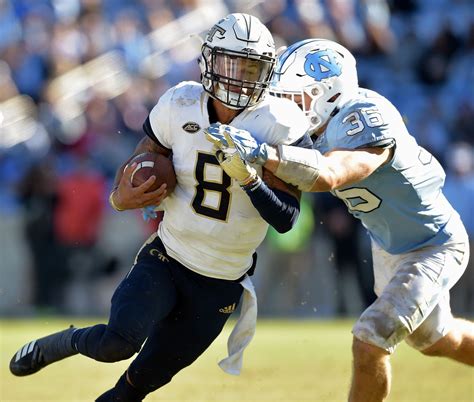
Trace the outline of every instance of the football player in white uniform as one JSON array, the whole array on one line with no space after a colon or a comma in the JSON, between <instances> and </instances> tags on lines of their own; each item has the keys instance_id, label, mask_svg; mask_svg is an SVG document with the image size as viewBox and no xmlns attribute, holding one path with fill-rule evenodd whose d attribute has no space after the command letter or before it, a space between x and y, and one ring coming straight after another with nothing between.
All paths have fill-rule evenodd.
<instances>
[{"instance_id":1,"label":"football player in white uniform","mask_svg":"<svg viewBox=\"0 0 474 402\"><path fill-rule=\"evenodd\" d=\"M449 290L463 274L469 258L469 248L467 235L459 216L442 193L445 175L441 166L432 155L418 145L408 131L398 111L388 100L376 93L359 87L355 59L349 51L335 42L319 39L310 39L293 44L279 56L270 91L279 96L291 98L302 108L311 125L310 132L317 137L313 150L301 149L286 145L270 146L251 136L249 132L228 126L209 132L209 139L226 153L236 152L240 157L233 156L232 163L239 166L247 162L256 162L273 172L281 179L309 192L330 191L345 202L350 213L361 220L372 240L376 301L365 310L353 328L353 374L349 402L380 402L388 396L391 382L389 356L402 340L428 356L442 356L474 366L474 323L451 316Z\"/></svg>"},{"instance_id":2,"label":"football player in white uniform","mask_svg":"<svg viewBox=\"0 0 474 402\"><path fill-rule=\"evenodd\" d=\"M219 363L228 373L239 374L243 350L250 340L255 329L256 309L255 293L250 278L256 262L255 250L262 241L270 224L281 232L289 231L298 217L300 192L258 167L244 166L238 169L228 165L234 155L218 153L218 162L213 145L206 140L205 131L211 123L231 123L235 126L255 133L261 141L276 145L283 144L311 147L312 141L307 133L308 125L297 105L288 100L265 96L274 69L275 51L272 35L257 18L244 14L231 14L214 25L208 32L203 45L201 58L202 82L183 82L167 91L154 107L144 125L145 135L132 156L148 151L160 153L172 157L178 185L169 196L164 185L152 192L146 193L154 181L153 177L138 187L131 187L130 178L135 165L127 163L118 169L115 187L110 196L111 205L118 210L142 208L163 203L165 214L157 232L142 247L133 266L113 295L109 322L82 329L72 328L31 342L19 350L9 363L12 373L20 376L32 374L49 364L78 353L100 361L113 362L129 358L139 351L135 359L114 387L99 397L97 401L140 401L148 394L168 383L176 373L196 360L218 335L242 297L241 316L229 340L229 357ZM267 186L261 177L267 178L273 187Z\"/></svg>"}]
</instances>

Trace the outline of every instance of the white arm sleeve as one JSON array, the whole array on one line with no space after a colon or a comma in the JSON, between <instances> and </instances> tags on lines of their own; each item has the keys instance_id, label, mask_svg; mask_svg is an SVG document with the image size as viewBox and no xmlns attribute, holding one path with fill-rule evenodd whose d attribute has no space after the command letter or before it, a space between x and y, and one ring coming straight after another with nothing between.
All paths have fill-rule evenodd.
<instances>
[{"instance_id":1,"label":"white arm sleeve","mask_svg":"<svg viewBox=\"0 0 474 402\"><path fill-rule=\"evenodd\" d=\"M319 177L319 172L323 157L321 153L317 150L284 145L279 145L278 149L280 160L278 167L275 173L276 176L288 183L295 185L302 191L310 192L314 184Z\"/></svg>"}]
</instances>

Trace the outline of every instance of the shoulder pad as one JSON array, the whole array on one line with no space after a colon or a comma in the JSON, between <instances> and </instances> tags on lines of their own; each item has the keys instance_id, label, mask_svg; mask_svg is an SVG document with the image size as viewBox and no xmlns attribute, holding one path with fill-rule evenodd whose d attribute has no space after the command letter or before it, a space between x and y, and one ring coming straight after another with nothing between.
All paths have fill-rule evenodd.
<instances>
[{"instance_id":1,"label":"shoulder pad","mask_svg":"<svg viewBox=\"0 0 474 402\"><path fill-rule=\"evenodd\" d=\"M331 119L325 132L326 141L329 149L340 148L344 148L353 149L371 146L396 140L396 137L405 132L407 132L400 115L394 106L385 98L372 91L363 90L359 95L350 100L343 105L335 116Z\"/></svg>"},{"instance_id":2,"label":"shoulder pad","mask_svg":"<svg viewBox=\"0 0 474 402\"><path fill-rule=\"evenodd\" d=\"M273 128L274 137L272 141L269 140L266 142L290 144L295 142L302 137L307 132L309 125L306 117L296 104L290 100L267 95L265 99L252 110L253 114L261 116L267 121L264 122Z\"/></svg>"}]
</instances>

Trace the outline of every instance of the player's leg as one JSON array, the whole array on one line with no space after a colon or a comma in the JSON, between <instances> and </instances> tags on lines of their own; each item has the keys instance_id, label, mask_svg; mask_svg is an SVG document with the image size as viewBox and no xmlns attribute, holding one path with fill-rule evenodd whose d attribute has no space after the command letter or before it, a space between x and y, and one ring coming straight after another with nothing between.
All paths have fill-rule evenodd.
<instances>
[{"instance_id":1,"label":"player's leg","mask_svg":"<svg viewBox=\"0 0 474 402\"><path fill-rule=\"evenodd\" d=\"M387 348L380 342L371 342L371 333L379 330L374 327L374 321L385 320L383 314L377 318L378 313L374 313L372 318L361 322L363 316L371 311L379 300L377 298L374 303L368 307L354 327L353 332L354 335L352 349L353 360L352 381L349 396L349 402L368 401L383 401L390 392L391 378L390 354L392 350ZM379 297L382 293L384 288L388 283L396 270L396 262L389 254L384 252L381 248L372 243L372 251L374 278L374 291Z\"/></svg>"},{"instance_id":2,"label":"player's leg","mask_svg":"<svg viewBox=\"0 0 474 402\"><path fill-rule=\"evenodd\" d=\"M446 357L465 364L474 365L474 323L460 318L453 318L450 310L449 301L449 294L447 291L445 296L428 317L406 340L409 345L428 356Z\"/></svg>"},{"instance_id":3,"label":"player's leg","mask_svg":"<svg viewBox=\"0 0 474 402\"><path fill-rule=\"evenodd\" d=\"M471 366L474 366L474 323L463 319L455 318L453 324L453 329L446 335L435 343L421 352L424 354L430 356L446 357Z\"/></svg>"},{"instance_id":4,"label":"player's leg","mask_svg":"<svg viewBox=\"0 0 474 402\"><path fill-rule=\"evenodd\" d=\"M353 350L354 364L353 377L350 394L350 401L383 401L388 394L390 385L390 374L389 355L399 343L413 333L442 301L449 289L459 278L464 270L466 253L464 243L453 243L447 245L432 247L398 256L392 256L373 246L376 291L381 295L362 315L354 327L353 332L355 337ZM375 351L366 345L376 347ZM389 277L389 282L384 286Z\"/></svg>"},{"instance_id":5,"label":"player's leg","mask_svg":"<svg viewBox=\"0 0 474 402\"><path fill-rule=\"evenodd\" d=\"M352 402L358 401L362 402L383 401L388 395L390 391L391 379L390 353L386 350L377 346L362 341L354 336L352 348L353 358L353 366L352 383L349 396L349 401Z\"/></svg>"},{"instance_id":6,"label":"player's leg","mask_svg":"<svg viewBox=\"0 0 474 402\"><path fill-rule=\"evenodd\" d=\"M159 257L161 242L153 237L144 246L140 251L132 269L118 287L113 295L109 323L80 329L69 329L31 342L17 352L13 357L10 364L10 369L12 373L19 376L32 374L51 363L73 355L79 353L99 361L108 362L113 362L129 358L139 351L151 328L157 321L168 314L173 307L176 300L175 288L167 266L169 262Z\"/></svg>"},{"instance_id":7,"label":"player's leg","mask_svg":"<svg viewBox=\"0 0 474 402\"><path fill-rule=\"evenodd\" d=\"M102 324L77 330L74 334L72 340L79 353L102 362L113 362L128 359L138 352L153 327L158 321L167 316L176 303L176 290L170 270L170 263L160 239L154 234L145 244L139 252L132 268L116 290L112 298L109 321L107 325Z\"/></svg>"},{"instance_id":8,"label":"player's leg","mask_svg":"<svg viewBox=\"0 0 474 402\"><path fill-rule=\"evenodd\" d=\"M10 371L17 376L26 376L36 372L50 364L79 353L73 348L71 340L75 328L72 327L65 330L57 332L30 342L19 349L12 358L10 362Z\"/></svg>"},{"instance_id":9,"label":"player's leg","mask_svg":"<svg viewBox=\"0 0 474 402\"><path fill-rule=\"evenodd\" d=\"M406 340L408 344L428 356L446 357L465 364L474 365L474 323L463 319L453 317L451 311L449 290L446 290L443 295L439 303L427 318L423 322ZM463 271L469 258L469 253L463 250L469 250L467 243L453 246L451 251L446 254L445 265L447 270L451 270L453 273Z\"/></svg>"},{"instance_id":10,"label":"player's leg","mask_svg":"<svg viewBox=\"0 0 474 402\"><path fill-rule=\"evenodd\" d=\"M108 391L96 400L100 402L108 401L111 396L132 402L140 401L148 394L170 382L173 376L181 370L194 362L209 346L220 333L232 310L224 307L236 306L239 302L243 289L241 285L235 282L206 278L184 268L178 275L179 286L181 296L176 310L157 326L132 364L113 389Z\"/></svg>"}]
</instances>

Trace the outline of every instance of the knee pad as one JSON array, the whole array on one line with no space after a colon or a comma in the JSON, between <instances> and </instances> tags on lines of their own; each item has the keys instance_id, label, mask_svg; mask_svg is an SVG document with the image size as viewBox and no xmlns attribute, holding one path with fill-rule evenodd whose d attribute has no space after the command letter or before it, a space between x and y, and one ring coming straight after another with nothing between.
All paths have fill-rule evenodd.
<instances>
[{"instance_id":1,"label":"knee pad","mask_svg":"<svg viewBox=\"0 0 474 402\"><path fill-rule=\"evenodd\" d=\"M104 362L115 362L128 359L134 355L138 351L132 343L128 341L124 338L112 331L107 329L102 337L99 347L98 353L97 360Z\"/></svg>"},{"instance_id":2,"label":"knee pad","mask_svg":"<svg viewBox=\"0 0 474 402\"><path fill-rule=\"evenodd\" d=\"M433 345L447 334L453 327L453 320L454 320L449 308L449 301L443 300L430 314L414 332L406 338L406 343L411 347L419 351L423 351Z\"/></svg>"},{"instance_id":3,"label":"knee pad","mask_svg":"<svg viewBox=\"0 0 474 402\"><path fill-rule=\"evenodd\" d=\"M404 317L398 313L393 304L388 301L379 298L364 312L354 326L352 332L356 338L366 343L374 345L385 350L390 353L393 353L396 347L410 332L408 323L404 321Z\"/></svg>"}]
</instances>

